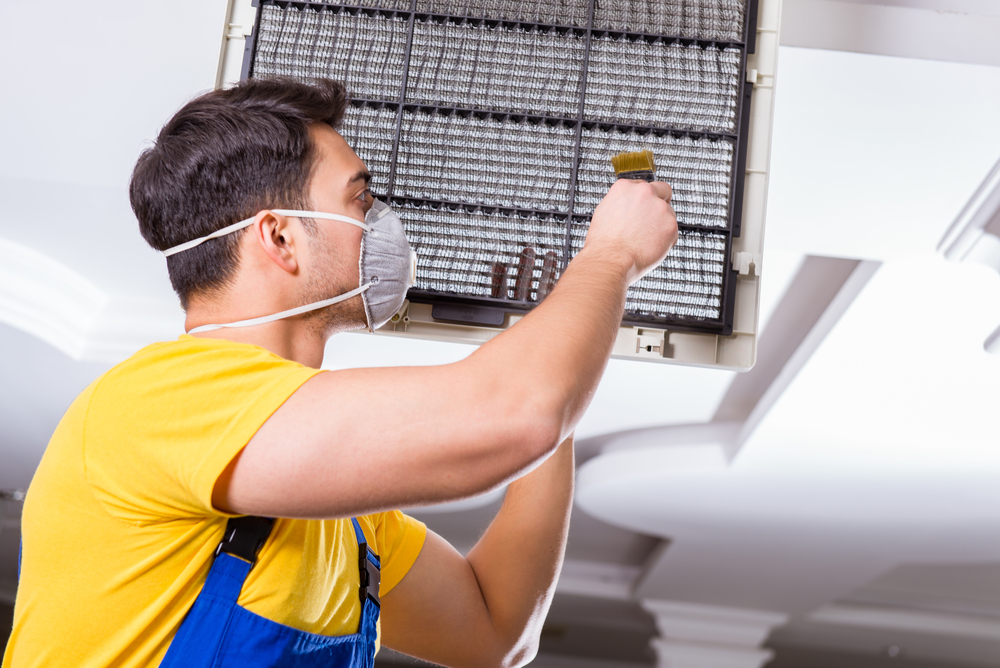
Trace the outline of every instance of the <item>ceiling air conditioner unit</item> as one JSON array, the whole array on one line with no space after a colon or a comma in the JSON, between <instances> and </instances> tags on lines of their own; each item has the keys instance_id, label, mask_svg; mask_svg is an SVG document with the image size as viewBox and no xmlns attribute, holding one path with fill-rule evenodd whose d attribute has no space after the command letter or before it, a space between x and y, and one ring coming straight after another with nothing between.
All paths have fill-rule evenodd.
<instances>
[{"instance_id":1,"label":"ceiling air conditioner unit","mask_svg":"<svg viewBox=\"0 0 1000 668\"><path fill-rule=\"evenodd\" d=\"M614 353L617 357L746 370L754 364L780 0L363 0L352 2L232 1L217 78L220 86L241 78L287 75L306 81L324 76L345 81L353 98L341 132L373 173L372 191L397 209L421 263L405 309L378 333L480 344L514 323L544 299L566 264L582 248L593 209L615 178L609 158L623 151L652 150L660 179L672 184L680 238L662 265L631 288Z\"/></svg>"}]
</instances>

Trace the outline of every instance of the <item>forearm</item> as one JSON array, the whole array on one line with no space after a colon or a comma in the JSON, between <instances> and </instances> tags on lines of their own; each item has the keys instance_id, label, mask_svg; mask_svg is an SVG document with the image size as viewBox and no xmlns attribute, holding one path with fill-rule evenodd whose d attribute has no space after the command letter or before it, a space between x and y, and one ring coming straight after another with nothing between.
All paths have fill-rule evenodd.
<instances>
[{"instance_id":1,"label":"forearm","mask_svg":"<svg viewBox=\"0 0 1000 668\"><path fill-rule=\"evenodd\" d=\"M620 326L628 280L622 261L585 248L567 268L553 292L543 302L511 329L484 346L469 359L470 366L479 366L479 372L495 380L498 389L497 400L503 402L520 417L533 413L539 420L552 419L555 424L551 447L569 434L584 412L602 375Z\"/></svg>"},{"instance_id":2,"label":"forearm","mask_svg":"<svg viewBox=\"0 0 1000 668\"><path fill-rule=\"evenodd\" d=\"M500 511L476 546L466 556L475 574L493 625L495 637L490 646L497 647L505 656L496 657L499 665L520 665L533 658L545 617L553 596L565 549L573 491L574 461L573 443L570 437L553 454L535 470L510 484Z\"/></svg>"}]
</instances>

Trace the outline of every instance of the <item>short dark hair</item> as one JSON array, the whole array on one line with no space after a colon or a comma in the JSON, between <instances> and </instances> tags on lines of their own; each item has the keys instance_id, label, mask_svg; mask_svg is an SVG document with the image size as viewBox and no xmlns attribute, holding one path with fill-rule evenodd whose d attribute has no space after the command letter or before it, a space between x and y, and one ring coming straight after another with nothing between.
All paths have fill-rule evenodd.
<instances>
[{"instance_id":1,"label":"short dark hair","mask_svg":"<svg viewBox=\"0 0 1000 668\"><path fill-rule=\"evenodd\" d=\"M130 200L143 237L153 248L161 251L206 235L270 208L309 208L308 187L316 157L309 126L320 122L338 128L349 100L344 84L324 78L307 85L289 78L250 79L228 89L209 92L189 102L161 129L154 146L141 153L130 180ZM171 283L186 310L192 295L220 290L232 279L238 264L241 232L223 236L167 258Z\"/></svg>"}]
</instances>

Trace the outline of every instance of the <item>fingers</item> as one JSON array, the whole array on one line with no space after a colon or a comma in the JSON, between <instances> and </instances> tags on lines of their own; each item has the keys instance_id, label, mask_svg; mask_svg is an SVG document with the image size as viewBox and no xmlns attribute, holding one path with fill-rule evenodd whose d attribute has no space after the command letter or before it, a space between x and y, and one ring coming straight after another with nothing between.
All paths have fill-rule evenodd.
<instances>
[{"instance_id":1,"label":"fingers","mask_svg":"<svg viewBox=\"0 0 1000 668\"><path fill-rule=\"evenodd\" d=\"M671 240L669 246L672 248L675 243L677 242L679 233L677 222L676 212L668 200L667 205L669 212L669 218L670 234Z\"/></svg>"},{"instance_id":2,"label":"fingers","mask_svg":"<svg viewBox=\"0 0 1000 668\"><path fill-rule=\"evenodd\" d=\"M668 183L659 181L648 182L640 180L634 180L622 179L615 182L615 186L619 183L626 183L633 186L644 187L650 187L655 195L660 199L670 202L672 198L672 188Z\"/></svg>"},{"instance_id":3,"label":"fingers","mask_svg":"<svg viewBox=\"0 0 1000 668\"><path fill-rule=\"evenodd\" d=\"M654 191L658 197L668 202L670 202L672 198L672 187L666 182L655 181L650 183Z\"/></svg>"}]
</instances>

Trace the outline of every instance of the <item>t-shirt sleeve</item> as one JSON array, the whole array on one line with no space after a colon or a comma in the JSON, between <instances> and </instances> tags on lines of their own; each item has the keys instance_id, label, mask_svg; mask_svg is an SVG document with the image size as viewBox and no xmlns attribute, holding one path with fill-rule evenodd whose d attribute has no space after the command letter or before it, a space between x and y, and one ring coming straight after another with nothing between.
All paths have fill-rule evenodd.
<instances>
[{"instance_id":1,"label":"t-shirt sleeve","mask_svg":"<svg viewBox=\"0 0 1000 668\"><path fill-rule=\"evenodd\" d=\"M396 586L409 571L419 555L424 543L427 530L425 524L399 511L392 511L370 516L369 526L375 531L375 540L381 564L380 596L384 596Z\"/></svg>"},{"instance_id":2,"label":"t-shirt sleeve","mask_svg":"<svg viewBox=\"0 0 1000 668\"><path fill-rule=\"evenodd\" d=\"M96 388L88 410L83 437L83 456L86 475L96 495L112 514L127 522L144 523L224 515L212 506L211 497L218 478L266 420L305 382L319 372L252 346L184 337L181 341L149 348L108 373Z\"/></svg>"}]
</instances>

